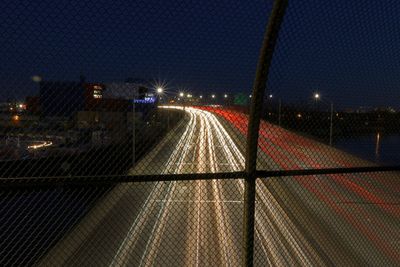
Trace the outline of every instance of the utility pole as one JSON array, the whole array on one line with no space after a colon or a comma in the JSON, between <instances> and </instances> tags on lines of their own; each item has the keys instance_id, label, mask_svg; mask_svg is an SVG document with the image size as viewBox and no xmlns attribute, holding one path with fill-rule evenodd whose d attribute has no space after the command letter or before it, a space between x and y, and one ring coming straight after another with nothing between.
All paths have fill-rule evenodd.
<instances>
[{"instance_id":1,"label":"utility pole","mask_svg":"<svg viewBox=\"0 0 400 267\"><path fill-rule=\"evenodd\" d=\"M280 128L281 125L281 99L279 98L278 113L278 124Z\"/></svg>"},{"instance_id":2,"label":"utility pole","mask_svg":"<svg viewBox=\"0 0 400 267\"><path fill-rule=\"evenodd\" d=\"M135 129L136 131L135 122L135 98L136 92L135 87L133 87L133 91L132 108L132 168L135 167L135 160L136 156L135 152L135 144L136 138Z\"/></svg>"},{"instance_id":3,"label":"utility pole","mask_svg":"<svg viewBox=\"0 0 400 267\"><path fill-rule=\"evenodd\" d=\"M333 132L333 102L331 102L330 109L330 135L329 142L330 146L332 146Z\"/></svg>"}]
</instances>

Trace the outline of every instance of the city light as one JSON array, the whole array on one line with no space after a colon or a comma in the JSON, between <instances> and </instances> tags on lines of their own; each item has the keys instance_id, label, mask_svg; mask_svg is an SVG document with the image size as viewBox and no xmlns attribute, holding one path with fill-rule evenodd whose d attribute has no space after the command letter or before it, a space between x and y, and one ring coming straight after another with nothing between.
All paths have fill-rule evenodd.
<instances>
[{"instance_id":1,"label":"city light","mask_svg":"<svg viewBox=\"0 0 400 267\"><path fill-rule=\"evenodd\" d=\"M202 99L203 97L204 96L200 95L199 98Z\"/></svg>"},{"instance_id":2,"label":"city light","mask_svg":"<svg viewBox=\"0 0 400 267\"><path fill-rule=\"evenodd\" d=\"M211 97L214 99L216 97L214 93Z\"/></svg>"},{"instance_id":3,"label":"city light","mask_svg":"<svg viewBox=\"0 0 400 267\"><path fill-rule=\"evenodd\" d=\"M189 98L192 98L192 94L187 94L188 99Z\"/></svg>"},{"instance_id":4,"label":"city light","mask_svg":"<svg viewBox=\"0 0 400 267\"><path fill-rule=\"evenodd\" d=\"M156 102L156 98L153 96L151 97L146 97L143 99L136 99L132 102L139 104L143 104L154 103Z\"/></svg>"},{"instance_id":5,"label":"city light","mask_svg":"<svg viewBox=\"0 0 400 267\"><path fill-rule=\"evenodd\" d=\"M253 96L250 94L249 97L250 98Z\"/></svg>"},{"instance_id":6,"label":"city light","mask_svg":"<svg viewBox=\"0 0 400 267\"><path fill-rule=\"evenodd\" d=\"M53 143L50 141L47 141L43 142L40 144L28 146L28 149L38 149L40 148L52 146Z\"/></svg>"},{"instance_id":7,"label":"city light","mask_svg":"<svg viewBox=\"0 0 400 267\"><path fill-rule=\"evenodd\" d=\"M319 99L320 98L320 94L319 93L315 93L314 96L315 99Z\"/></svg>"},{"instance_id":8,"label":"city light","mask_svg":"<svg viewBox=\"0 0 400 267\"><path fill-rule=\"evenodd\" d=\"M182 92L180 92L179 95L180 97L184 97L184 93Z\"/></svg>"},{"instance_id":9,"label":"city light","mask_svg":"<svg viewBox=\"0 0 400 267\"><path fill-rule=\"evenodd\" d=\"M42 81L42 78L40 76L36 75L34 76L31 77L31 78L33 82L37 82L37 83Z\"/></svg>"},{"instance_id":10,"label":"city light","mask_svg":"<svg viewBox=\"0 0 400 267\"><path fill-rule=\"evenodd\" d=\"M101 99L102 97L102 90L99 90L97 89L93 91L93 97L96 99ZM96 88L96 86L93 87Z\"/></svg>"},{"instance_id":11,"label":"city light","mask_svg":"<svg viewBox=\"0 0 400 267\"><path fill-rule=\"evenodd\" d=\"M224 98L227 98L229 96L226 94L225 93Z\"/></svg>"},{"instance_id":12,"label":"city light","mask_svg":"<svg viewBox=\"0 0 400 267\"><path fill-rule=\"evenodd\" d=\"M159 95L160 95L166 92L167 91L168 91L167 89L168 85L166 81L159 80L152 82L152 87L155 93Z\"/></svg>"},{"instance_id":13,"label":"city light","mask_svg":"<svg viewBox=\"0 0 400 267\"><path fill-rule=\"evenodd\" d=\"M273 98L273 95L271 94L270 93L269 98Z\"/></svg>"}]
</instances>

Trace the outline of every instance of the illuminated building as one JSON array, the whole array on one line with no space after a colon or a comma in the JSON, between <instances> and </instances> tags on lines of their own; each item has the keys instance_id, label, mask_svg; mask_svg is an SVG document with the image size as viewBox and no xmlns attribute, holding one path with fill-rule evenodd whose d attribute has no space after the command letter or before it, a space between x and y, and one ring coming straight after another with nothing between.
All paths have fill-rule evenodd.
<instances>
[{"instance_id":1,"label":"illuminated building","mask_svg":"<svg viewBox=\"0 0 400 267\"><path fill-rule=\"evenodd\" d=\"M145 114L154 109L156 105L156 97L149 93L149 89L144 84L130 83L112 83L108 84L94 83L88 83L83 80L79 82L61 82L43 81L39 83L40 89L39 104L42 116L49 117L74 117L79 111L116 112L131 112L134 106L136 112ZM34 98L29 100L28 109L38 110Z\"/></svg>"}]
</instances>

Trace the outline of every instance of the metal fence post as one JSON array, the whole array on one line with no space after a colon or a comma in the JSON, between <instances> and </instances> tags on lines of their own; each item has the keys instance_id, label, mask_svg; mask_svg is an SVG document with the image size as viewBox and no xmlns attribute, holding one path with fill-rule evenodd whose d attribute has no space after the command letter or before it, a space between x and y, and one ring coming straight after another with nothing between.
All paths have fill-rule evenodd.
<instances>
[{"instance_id":1,"label":"metal fence post","mask_svg":"<svg viewBox=\"0 0 400 267\"><path fill-rule=\"evenodd\" d=\"M263 42L259 57L253 89L249 117L249 123L248 127L245 166L246 176L245 181L244 204L244 214L243 236L244 240L243 245L243 266L253 266L254 248L254 232L255 210L255 194L256 168L257 158L258 136L261 113L268 75L276 42L281 24L287 7L288 0L275 0L265 33Z\"/></svg>"}]
</instances>

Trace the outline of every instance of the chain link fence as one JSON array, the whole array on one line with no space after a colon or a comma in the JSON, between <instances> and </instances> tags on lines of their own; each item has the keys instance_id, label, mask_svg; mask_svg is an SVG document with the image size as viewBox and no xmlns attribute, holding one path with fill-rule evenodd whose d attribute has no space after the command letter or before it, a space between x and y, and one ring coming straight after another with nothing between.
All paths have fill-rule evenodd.
<instances>
[{"instance_id":1,"label":"chain link fence","mask_svg":"<svg viewBox=\"0 0 400 267\"><path fill-rule=\"evenodd\" d=\"M4 2L0 10L2 28L0 86L0 266L254 266L396 266L400 264L400 194L398 77L397 16L400 6L396 1L351 3L339 0L329 2L276 0L247 3L238 1L198 2L168 1L143 1L112 3L94 1L76 2Z\"/></svg>"}]
</instances>

